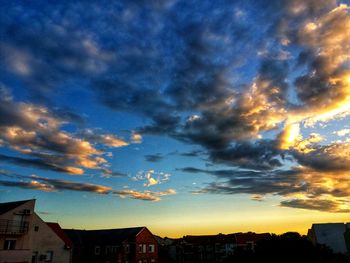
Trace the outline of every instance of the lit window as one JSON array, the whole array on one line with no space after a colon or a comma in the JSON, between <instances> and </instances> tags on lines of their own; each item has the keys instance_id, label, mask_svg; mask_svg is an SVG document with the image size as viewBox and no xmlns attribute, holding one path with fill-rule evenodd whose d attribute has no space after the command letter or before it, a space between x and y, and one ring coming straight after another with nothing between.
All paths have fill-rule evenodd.
<instances>
[{"instance_id":1,"label":"lit window","mask_svg":"<svg viewBox=\"0 0 350 263\"><path fill-rule=\"evenodd\" d=\"M99 255L100 253L100 247L99 246L95 246L95 252L94 250L95 254L95 255Z\"/></svg>"},{"instance_id":2,"label":"lit window","mask_svg":"<svg viewBox=\"0 0 350 263\"><path fill-rule=\"evenodd\" d=\"M149 251L150 253L154 253L155 251L155 245L154 244L150 244L149 247Z\"/></svg>"},{"instance_id":3,"label":"lit window","mask_svg":"<svg viewBox=\"0 0 350 263\"><path fill-rule=\"evenodd\" d=\"M139 253L142 253L142 246L143 248L142 244L139 244ZM141 261L141 263L142 263L142 262Z\"/></svg>"},{"instance_id":4,"label":"lit window","mask_svg":"<svg viewBox=\"0 0 350 263\"><path fill-rule=\"evenodd\" d=\"M143 244L143 247L142 252L145 253L147 252L147 245L145 244Z\"/></svg>"},{"instance_id":5,"label":"lit window","mask_svg":"<svg viewBox=\"0 0 350 263\"><path fill-rule=\"evenodd\" d=\"M153 259L151 259L151 263L155 263L155 260Z\"/></svg>"},{"instance_id":6,"label":"lit window","mask_svg":"<svg viewBox=\"0 0 350 263\"><path fill-rule=\"evenodd\" d=\"M5 240L4 245L4 250L14 250L16 246L16 240Z\"/></svg>"}]
</instances>

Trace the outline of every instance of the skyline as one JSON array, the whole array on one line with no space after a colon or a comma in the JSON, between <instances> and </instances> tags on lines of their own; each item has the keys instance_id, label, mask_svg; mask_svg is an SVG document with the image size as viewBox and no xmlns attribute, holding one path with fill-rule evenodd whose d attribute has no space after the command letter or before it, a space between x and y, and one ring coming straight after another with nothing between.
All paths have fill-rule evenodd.
<instances>
[{"instance_id":1,"label":"skyline","mask_svg":"<svg viewBox=\"0 0 350 263\"><path fill-rule=\"evenodd\" d=\"M0 34L0 202L36 198L38 214L48 221L57 221L65 228L115 228L141 225L149 227L156 235L178 237L187 234L210 234L253 231L282 233L288 231L297 231L304 234L313 223L350 221L350 199L350 24L349 1L322 0L258 1L200 1L161 0L157 1L107 1L103 3L63 1L58 3L6 1L1 5Z\"/></svg>"}]
</instances>

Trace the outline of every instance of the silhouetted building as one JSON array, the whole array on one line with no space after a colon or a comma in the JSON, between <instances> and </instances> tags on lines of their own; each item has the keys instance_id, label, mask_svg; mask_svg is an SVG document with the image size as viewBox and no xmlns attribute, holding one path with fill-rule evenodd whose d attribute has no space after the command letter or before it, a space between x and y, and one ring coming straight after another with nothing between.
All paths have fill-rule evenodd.
<instances>
[{"instance_id":1,"label":"silhouetted building","mask_svg":"<svg viewBox=\"0 0 350 263\"><path fill-rule=\"evenodd\" d=\"M259 234L250 232L248 233L220 234L216 235L209 235L195 236L189 235L179 239L174 239L170 240L164 239L163 240L159 238L158 242L162 245L162 250L168 250L168 256L171 260L171 262L186 263L218 263L223 262L228 258L233 255L239 250L254 250L256 243L260 240L270 237L269 233ZM170 262L169 260L160 263Z\"/></svg>"},{"instance_id":2,"label":"silhouetted building","mask_svg":"<svg viewBox=\"0 0 350 263\"><path fill-rule=\"evenodd\" d=\"M311 228L308 231L308 238L315 244L322 244L327 246L332 249L336 253L341 253L345 254L348 253L348 250L345 237L347 231L350 227L349 222L348 224L340 223L325 223L321 224L313 224Z\"/></svg>"},{"instance_id":3,"label":"silhouetted building","mask_svg":"<svg viewBox=\"0 0 350 263\"><path fill-rule=\"evenodd\" d=\"M137 227L133 228L116 229L94 230L86 230L66 229L64 230L73 243L73 253L72 262L75 263L138 263L158 263L158 247L156 239L150 231L145 227Z\"/></svg>"},{"instance_id":4,"label":"silhouetted building","mask_svg":"<svg viewBox=\"0 0 350 263\"><path fill-rule=\"evenodd\" d=\"M64 233L57 223L46 223L34 212L35 204L35 200L26 200L16 202L0 203L0 263L7 262L5 263L18 262L24 263L28 262L35 263L40 262L63 263L69 263L71 256L71 244L68 237L64 237Z\"/></svg>"},{"instance_id":5,"label":"silhouetted building","mask_svg":"<svg viewBox=\"0 0 350 263\"><path fill-rule=\"evenodd\" d=\"M270 234L268 233L260 233L260 234L252 232L247 232L249 233L237 233L233 235L235 235L236 243L237 248L240 248L252 250L254 251L256 245L259 241L270 237Z\"/></svg>"}]
</instances>

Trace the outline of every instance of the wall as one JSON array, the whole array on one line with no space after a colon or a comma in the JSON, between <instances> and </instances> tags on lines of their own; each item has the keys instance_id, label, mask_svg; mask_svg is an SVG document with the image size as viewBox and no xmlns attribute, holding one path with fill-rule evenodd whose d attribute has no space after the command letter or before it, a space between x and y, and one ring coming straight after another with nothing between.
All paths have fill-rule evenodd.
<instances>
[{"instance_id":1,"label":"wall","mask_svg":"<svg viewBox=\"0 0 350 263\"><path fill-rule=\"evenodd\" d=\"M144 228L136 237L136 263L139 263L140 259L143 263L145 259L146 261L147 259L147 263L151 263L151 259L153 259L155 263L158 263L158 247L156 239L154 237L150 231L146 228ZM138 248L140 244L146 244L147 246L147 252L145 253L141 252L140 253ZM152 244L155 246L155 251L152 253L149 252L149 245Z\"/></svg>"},{"instance_id":2,"label":"wall","mask_svg":"<svg viewBox=\"0 0 350 263\"><path fill-rule=\"evenodd\" d=\"M328 224L317 224L313 225L312 229L314 232L315 238L317 243L322 244L324 244L331 248L335 253L347 253L347 249L344 236L346 229L346 225L342 223L330 223Z\"/></svg>"},{"instance_id":3,"label":"wall","mask_svg":"<svg viewBox=\"0 0 350 263\"><path fill-rule=\"evenodd\" d=\"M29 239L29 235L30 234L26 233L22 235L0 235L0 262L30 262L31 260L30 244ZM9 220L21 220L29 222L29 229L32 225L33 213L35 204L35 200L29 200L29 201L1 215L0 214L0 219ZM16 245L15 250L3 250L5 239L11 239L16 240ZM29 215L19 215L24 209L29 209L32 213Z\"/></svg>"},{"instance_id":4,"label":"wall","mask_svg":"<svg viewBox=\"0 0 350 263\"><path fill-rule=\"evenodd\" d=\"M38 252L38 255L46 254L47 251L53 251L53 259L52 263L69 263L71 255L70 250L64 248L65 244L64 241L59 238L56 234L38 215L34 214L33 217L32 226L30 229L30 245L33 252ZM35 231L35 226L38 226L38 231Z\"/></svg>"}]
</instances>

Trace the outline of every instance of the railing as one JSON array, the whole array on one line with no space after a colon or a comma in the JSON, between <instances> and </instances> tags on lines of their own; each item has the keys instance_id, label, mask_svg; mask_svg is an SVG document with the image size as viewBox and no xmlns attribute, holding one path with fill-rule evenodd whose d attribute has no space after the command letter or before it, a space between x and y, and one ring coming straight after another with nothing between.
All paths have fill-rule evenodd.
<instances>
[{"instance_id":1,"label":"railing","mask_svg":"<svg viewBox=\"0 0 350 263\"><path fill-rule=\"evenodd\" d=\"M28 228L29 224L27 221L20 221L12 220L0 219L0 234L20 235L24 234L28 232Z\"/></svg>"}]
</instances>

